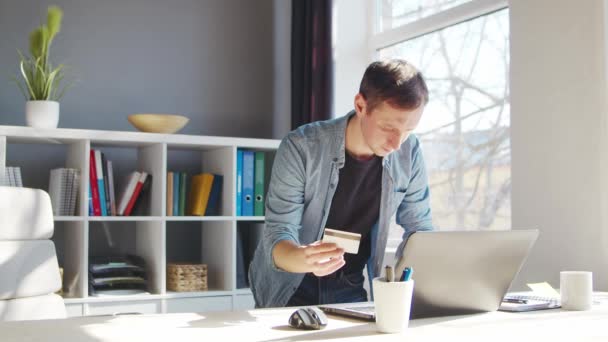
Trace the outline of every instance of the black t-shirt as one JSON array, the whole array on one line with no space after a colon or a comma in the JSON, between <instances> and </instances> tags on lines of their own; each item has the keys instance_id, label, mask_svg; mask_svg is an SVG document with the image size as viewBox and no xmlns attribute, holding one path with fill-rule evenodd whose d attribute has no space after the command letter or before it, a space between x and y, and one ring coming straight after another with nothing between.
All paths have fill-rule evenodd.
<instances>
[{"instance_id":1,"label":"black t-shirt","mask_svg":"<svg viewBox=\"0 0 608 342\"><path fill-rule=\"evenodd\" d=\"M342 270L346 274L357 273L362 271L371 253L370 236L371 229L378 219L380 207L382 171L382 157L375 156L369 160L359 160L351 156L346 152L345 164L340 171L338 185L332 201L330 212L325 227L362 234L358 255L345 253L345 259L346 263Z\"/></svg>"}]
</instances>

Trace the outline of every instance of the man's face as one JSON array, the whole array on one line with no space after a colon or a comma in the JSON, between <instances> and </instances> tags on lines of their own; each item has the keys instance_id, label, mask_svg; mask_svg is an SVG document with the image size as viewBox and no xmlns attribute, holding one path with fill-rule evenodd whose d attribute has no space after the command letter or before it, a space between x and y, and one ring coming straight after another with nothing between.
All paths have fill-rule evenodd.
<instances>
[{"instance_id":1,"label":"man's face","mask_svg":"<svg viewBox=\"0 0 608 342\"><path fill-rule=\"evenodd\" d=\"M360 119L362 135L365 143L373 152L377 156L383 157L399 149L401 145L418 125L424 109L424 104L415 109L408 110L394 107L385 101L376 106L370 113L367 109L367 104L364 98L358 94L355 100L357 114Z\"/></svg>"}]
</instances>

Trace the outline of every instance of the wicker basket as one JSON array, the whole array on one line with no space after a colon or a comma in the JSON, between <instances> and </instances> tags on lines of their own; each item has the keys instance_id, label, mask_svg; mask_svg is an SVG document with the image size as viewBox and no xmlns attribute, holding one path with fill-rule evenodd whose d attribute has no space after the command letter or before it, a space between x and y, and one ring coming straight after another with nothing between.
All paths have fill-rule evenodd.
<instances>
[{"instance_id":1,"label":"wicker basket","mask_svg":"<svg viewBox=\"0 0 608 342\"><path fill-rule=\"evenodd\" d=\"M187 264L169 263L167 266L167 289L171 291L181 292L202 291L207 290L207 264Z\"/></svg>"}]
</instances>

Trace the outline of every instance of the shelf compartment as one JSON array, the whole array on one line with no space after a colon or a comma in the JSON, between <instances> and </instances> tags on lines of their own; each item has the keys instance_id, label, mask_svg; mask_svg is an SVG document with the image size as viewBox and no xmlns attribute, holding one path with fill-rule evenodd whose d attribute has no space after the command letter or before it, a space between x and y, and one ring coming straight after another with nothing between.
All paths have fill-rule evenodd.
<instances>
[{"instance_id":1,"label":"shelf compartment","mask_svg":"<svg viewBox=\"0 0 608 342\"><path fill-rule=\"evenodd\" d=\"M63 268L62 289L64 298L81 298L86 297L88 288L87 265L86 261L87 251L87 231L85 222L69 221L65 222L56 222L54 228L54 233L51 240L54 242L59 266Z\"/></svg>"},{"instance_id":2,"label":"shelf compartment","mask_svg":"<svg viewBox=\"0 0 608 342\"><path fill-rule=\"evenodd\" d=\"M140 195L130 216L163 216L162 205L164 202L164 195L163 180L165 157L165 145L161 143L155 144L130 145L122 146L91 143L91 149L101 151L104 155L106 160L112 161L114 185L115 201L115 205L118 206L125 188L129 180L129 175L134 171L145 172L152 177L149 187ZM87 168L87 182L89 179L89 173L90 152L86 151ZM88 199L88 192L85 197ZM104 178L104 183L108 180ZM104 217L113 217L109 215Z\"/></svg>"},{"instance_id":3,"label":"shelf compartment","mask_svg":"<svg viewBox=\"0 0 608 342\"><path fill-rule=\"evenodd\" d=\"M234 260L234 253L231 247L234 236L234 221L212 221L208 222L166 222L166 243L167 263L207 264L207 281L208 291L229 291L233 289L233 275L231 271Z\"/></svg>"},{"instance_id":4,"label":"shelf compartment","mask_svg":"<svg viewBox=\"0 0 608 342\"><path fill-rule=\"evenodd\" d=\"M233 184L230 180L235 177L234 166L232 157L233 147L211 147L207 146L195 147L187 147L169 145L167 148L167 172L174 172L174 175L182 172L186 173L186 207L189 208L189 203L192 181L193 176L203 173L209 173L223 176L221 191L218 206L219 216L231 216L234 210L232 198L234 189ZM177 217L191 217L185 209L185 216L175 216L167 212L167 207L165 201L165 210L166 216L170 218ZM167 178L166 172L164 177Z\"/></svg>"},{"instance_id":5,"label":"shelf compartment","mask_svg":"<svg viewBox=\"0 0 608 342\"><path fill-rule=\"evenodd\" d=\"M256 248L262 237L264 226L264 222L238 222L236 230L237 234L236 235L235 258L236 262L235 277L236 282L235 287L238 291L248 291L250 286L248 276L249 266L253 258Z\"/></svg>"},{"instance_id":6,"label":"shelf compartment","mask_svg":"<svg viewBox=\"0 0 608 342\"><path fill-rule=\"evenodd\" d=\"M135 255L143 258L146 267L147 291L153 294L161 294L164 290L164 281L165 255L163 247L165 243L164 226L164 222L160 221L140 221L112 222L102 221L100 222L89 222L89 251L88 256L118 256Z\"/></svg>"},{"instance_id":7,"label":"shelf compartment","mask_svg":"<svg viewBox=\"0 0 608 342\"><path fill-rule=\"evenodd\" d=\"M49 193L49 188L50 170L57 168L73 168L80 171L79 186L74 213L76 217L84 215L84 204L82 199L86 198L84 188L87 184L82 176L86 172L85 163L82 153L87 147L89 143L85 140L67 140L62 143L46 143L42 142L32 143L7 143L3 159L0 155L0 167L2 175L4 174L4 167L12 166L21 167L22 182L24 187L41 189ZM22 165L31 165L36 163L36 168L23 167ZM44 155L44 159L39 157ZM48 170L45 172L41 170Z\"/></svg>"}]
</instances>

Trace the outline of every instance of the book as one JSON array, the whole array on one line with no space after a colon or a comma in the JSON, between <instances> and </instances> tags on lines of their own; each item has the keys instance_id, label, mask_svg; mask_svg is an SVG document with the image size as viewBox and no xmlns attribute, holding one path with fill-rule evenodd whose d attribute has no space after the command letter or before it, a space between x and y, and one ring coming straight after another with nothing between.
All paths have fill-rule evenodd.
<instances>
[{"instance_id":1,"label":"book","mask_svg":"<svg viewBox=\"0 0 608 342\"><path fill-rule=\"evenodd\" d=\"M136 184L135 188L131 197L129 200L125 209L124 216L130 216L131 213L135 203L137 200L148 175L146 172L141 172L140 178L139 179Z\"/></svg>"},{"instance_id":2,"label":"book","mask_svg":"<svg viewBox=\"0 0 608 342\"><path fill-rule=\"evenodd\" d=\"M59 168L50 170L49 181L49 188L48 192L51 202L52 210L53 214L57 216L61 214L63 208L62 189L62 183L64 183L64 174L63 169Z\"/></svg>"},{"instance_id":3,"label":"book","mask_svg":"<svg viewBox=\"0 0 608 342\"><path fill-rule=\"evenodd\" d=\"M236 172L237 176L236 195L236 216L242 216L242 182L243 172L242 168L243 158L243 151L239 149L237 151L237 163L236 161L237 168Z\"/></svg>"},{"instance_id":4,"label":"book","mask_svg":"<svg viewBox=\"0 0 608 342\"><path fill-rule=\"evenodd\" d=\"M179 187L180 179L179 172L174 172L173 179L173 216L179 216L179 195L180 185Z\"/></svg>"},{"instance_id":5,"label":"book","mask_svg":"<svg viewBox=\"0 0 608 342\"><path fill-rule=\"evenodd\" d=\"M207 208L205 211L205 216L220 216L220 202L222 190L223 182L223 175L214 175L213 180L212 186L210 192Z\"/></svg>"},{"instance_id":6,"label":"book","mask_svg":"<svg viewBox=\"0 0 608 342\"><path fill-rule=\"evenodd\" d=\"M89 175L89 181L91 189L92 196L93 212L94 216L101 216L101 209L99 205L99 198L98 185L96 171L97 170L95 160L95 152L91 148L90 152L89 167L90 174Z\"/></svg>"},{"instance_id":7,"label":"book","mask_svg":"<svg viewBox=\"0 0 608 342\"><path fill-rule=\"evenodd\" d=\"M108 179L109 184L110 200L110 211L112 216L116 216L117 215L115 193L115 189L113 171L113 166L112 162L109 160L107 161Z\"/></svg>"},{"instance_id":8,"label":"book","mask_svg":"<svg viewBox=\"0 0 608 342\"><path fill-rule=\"evenodd\" d=\"M21 168L19 167L13 167L14 179L15 183L14 186L17 187L23 187L21 172Z\"/></svg>"},{"instance_id":9,"label":"book","mask_svg":"<svg viewBox=\"0 0 608 342\"><path fill-rule=\"evenodd\" d=\"M204 216L206 211L207 206L211 189L213 183L214 175L209 173L204 173L193 176L191 182L191 188L189 201L190 205L189 215Z\"/></svg>"},{"instance_id":10,"label":"book","mask_svg":"<svg viewBox=\"0 0 608 342\"><path fill-rule=\"evenodd\" d=\"M103 168L101 155L101 151L95 149L94 153L95 157L95 162L97 179L99 198L99 204L101 212L101 216L107 216L105 196L105 188L103 174Z\"/></svg>"},{"instance_id":11,"label":"book","mask_svg":"<svg viewBox=\"0 0 608 342\"><path fill-rule=\"evenodd\" d=\"M111 211L110 190L109 182L108 169L108 161L106 158L104 153L100 152L102 163L102 168L104 183L105 206L106 210L106 214L111 217Z\"/></svg>"},{"instance_id":12,"label":"book","mask_svg":"<svg viewBox=\"0 0 608 342\"><path fill-rule=\"evenodd\" d=\"M179 216L185 216L186 210L185 205L186 207L186 174L185 172L181 172L180 174L179 172L180 178L180 188L179 209Z\"/></svg>"},{"instance_id":13,"label":"book","mask_svg":"<svg viewBox=\"0 0 608 342\"><path fill-rule=\"evenodd\" d=\"M167 182L166 203L166 216L173 216L173 183L173 179L174 173L169 171L167 174Z\"/></svg>"},{"instance_id":14,"label":"book","mask_svg":"<svg viewBox=\"0 0 608 342\"><path fill-rule=\"evenodd\" d=\"M15 176L14 175L14 171L12 167L8 167L8 172L9 186L14 187L16 186Z\"/></svg>"},{"instance_id":15,"label":"book","mask_svg":"<svg viewBox=\"0 0 608 342\"><path fill-rule=\"evenodd\" d=\"M75 169L71 169L73 170L72 187L70 197L69 207L67 215L68 215L72 216L77 214L76 211L76 205L78 197L78 195L80 187L80 170Z\"/></svg>"},{"instance_id":16,"label":"book","mask_svg":"<svg viewBox=\"0 0 608 342\"><path fill-rule=\"evenodd\" d=\"M253 199L254 193L254 151L243 151L243 172L242 205L242 216L254 216L254 203Z\"/></svg>"},{"instance_id":17,"label":"book","mask_svg":"<svg viewBox=\"0 0 608 342\"><path fill-rule=\"evenodd\" d=\"M93 206L91 190L91 185L89 181L88 188L88 215L90 216L94 216Z\"/></svg>"},{"instance_id":18,"label":"book","mask_svg":"<svg viewBox=\"0 0 608 342\"><path fill-rule=\"evenodd\" d=\"M255 152L255 164L254 179L255 177L254 186L254 216L264 216L264 206L265 202L264 193L265 163L265 152Z\"/></svg>"},{"instance_id":19,"label":"book","mask_svg":"<svg viewBox=\"0 0 608 342\"><path fill-rule=\"evenodd\" d=\"M141 216L146 216L150 215L151 207L150 203L151 197L150 193L151 193L152 174L148 174L144 182L138 197L135 202L135 203L131 212L132 215Z\"/></svg>"},{"instance_id":20,"label":"book","mask_svg":"<svg viewBox=\"0 0 608 342\"><path fill-rule=\"evenodd\" d=\"M127 178L127 179L120 197L118 208L118 215L124 215L125 210L141 175L138 171L133 171Z\"/></svg>"}]
</instances>

